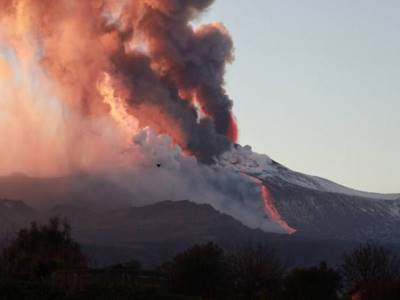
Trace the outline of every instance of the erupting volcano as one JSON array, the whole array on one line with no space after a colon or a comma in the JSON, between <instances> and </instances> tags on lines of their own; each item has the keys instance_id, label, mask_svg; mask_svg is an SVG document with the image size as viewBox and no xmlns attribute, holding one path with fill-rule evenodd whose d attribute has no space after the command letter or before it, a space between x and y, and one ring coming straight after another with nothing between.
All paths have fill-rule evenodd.
<instances>
[{"instance_id":1,"label":"erupting volcano","mask_svg":"<svg viewBox=\"0 0 400 300\"><path fill-rule=\"evenodd\" d=\"M213 0L58 0L1 0L0 5L0 131L2 138L0 174L19 172L35 177L63 176L84 172L110 176L113 180L130 179L119 183L135 191L137 196L160 200L164 197L187 198L199 202L209 202L217 209L228 212L250 226L261 228L274 227L273 231L293 232L274 207L272 197L261 181L251 179L231 168L221 167L220 156L232 150L238 138L238 129L232 110L232 102L224 88L225 65L233 61L233 43L224 25L217 23L194 27L191 22L212 4ZM147 182L156 180L167 182L157 195L151 194ZM262 209L263 197L265 202L268 219ZM156 162L160 167L153 169Z\"/></svg>"}]
</instances>

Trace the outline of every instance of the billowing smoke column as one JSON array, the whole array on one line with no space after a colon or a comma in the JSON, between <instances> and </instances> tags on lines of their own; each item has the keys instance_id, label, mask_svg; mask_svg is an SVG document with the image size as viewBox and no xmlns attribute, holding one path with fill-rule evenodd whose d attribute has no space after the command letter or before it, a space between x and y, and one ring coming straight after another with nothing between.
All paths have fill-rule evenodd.
<instances>
[{"instance_id":1,"label":"billowing smoke column","mask_svg":"<svg viewBox=\"0 0 400 300\"><path fill-rule=\"evenodd\" d=\"M58 176L82 172L114 182L129 193L128 201L143 204L165 200L189 200L199 203L208 203L218 210L230 214L248 226L274 232L293 232L276 210L268 191L259 180L251 178L261 166L268 168L269 160L255 155L246 148L233 147L237 139L237 126L232 111L232 103L224 89L225 65L233 60L233 43L223 25L217 23L194 28L190 22L211 5L211 0L0 0L0 132L2 144L0 148L0 175L12 172L22 172L32 176ZM257 167L254 173L252 168L242 168L246 164Z\"/></svg>"},{"instance_id":2,"label":"billowing smoke column","mask_svg":"<svg viewBox=\"0 0 400 300\"><path fill-rule=\"evenodd\" d=\"M56 86L58 95L74 113L91 117L105 114L111 109L104 102L97 85L105 75L112 77L111 83L116 95L126 103L128 112L136 118L140 128L148 126L163 134L167 134L186 151L194 155L202 162L211 163L216 156L229 149L230 144L237 140L237 127L231 111L232 102L225 93L223 77L226 63L231 62L233 45L227 32L221 24L206 25L195 29L189 23L213 2L209 0L31 0L0 0L1 26L1 41L12 47L25 62L36 55L40 60L40 64Z\"/></svg>"}]
</instances>

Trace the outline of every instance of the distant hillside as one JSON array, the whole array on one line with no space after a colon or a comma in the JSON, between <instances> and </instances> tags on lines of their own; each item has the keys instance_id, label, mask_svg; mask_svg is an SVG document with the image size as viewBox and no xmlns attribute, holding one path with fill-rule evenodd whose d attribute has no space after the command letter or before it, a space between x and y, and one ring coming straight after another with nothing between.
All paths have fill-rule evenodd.
<instances>
[{"instance_id":1,"label":"distant hillside","mask_svg":"<svg viewBox=\"0 0 400 300\"><path fill-rule=\"evenodd\" d=\"M16 174L9 176L0 176L0 198L15 199L22 199L33 207L41 209L47 209L58 204L71 203L85 203L89 205L95 204L106 208L111 206L116 207L119 205L126 206L131 196L128 192L123 190L120 186L116 186L109 181L93 176L82 174L72 176L48 178L35 178L26 176L22 174Z\"/></svg>"},{"instance_id":2,"label":"distant hillside","mask_svg":"<svg viewBox=\"0 0 400 300\"><path fill-rule=\"evenodd\" d=\"M339 239L351 242L358 242L371 239L387 243L400 243L400 200L394 198L394 195L382 195L358 192L351 193L350 189L342 193L340 186L336 189L334 183L327 183L321 179L294 172L272 161L271 163L256 169L258 173L250 174L261 179L273 195L273 202L282 217L289 225L297 230L297 234L314 239ZM146 234L143 230L148 230L151 234L152 226L161 231L166 240L179 237L179 228L183 224L189 228L196 222L190 207L190 203L186 204L188 211L181 214L181 219L168 218L168 214L173 215L177 214L171 207L155 206L148 209L151 213L144 208L128 208L135 202L135 206L144 205L147 199L137 199L128 191L106 179L82 174L73 176L53 178L32 178L22 175L0 177L0 198L13 199L21 199L36 209L45 210L53 209L55 213L67 214L77 223L82 224L81 234L83 239L94 239L94 234L89 238L84 222L91 219L98 228L97 235L107 231L107 224L112 223L114 227L119 225L117 233L113 234L115 239L121 236L118 232L134 233L137 240L140 235L144 241ZM209 227L203 226L202 230L206 228L218 230L222 223L207 219ZM239 223L231 218L230 228L236 231ZM136 216L128 218L129 214L138 214L148 214L147 219ZM101 221L97 221L102 212L107 212L107 216L102 216ZM194 228L192 236L199 238ZM318 188L322 181L324 183L323 188ZM204 208L196 213L203 213L206 209ZM252 166L257 165L257 161L252 161ZM126 224L120 223L126 218ZM218 220L222 217L213 216ZM161 222L166 219L162 227ZM155 216L153 210L158 212Z\"/></svg>"},{"instance_id":3,"label":"distant hillside","mask_svg":"<svg viewBox=\"0 0 400 300\"><path fill-rule=\"evenodd\" d=\"M15 232L15 230L29 225L33 220L41 221L41 215L21 201L16 201L4 199L0 199L0 239L8 236Z\"/></svg>"},{"instance_id":4,"label":"distant hillside","mask_svg":"<svg viewBox=\"0 0 400 300\"><path fill-rule=\"evenodd\" d=\"M6 201L0 201L0 216L7 214L10 204L13 208L13 213L7 218L1 217L3 228L7 228L7 232L1 232L8 235L27 225L34 219L43 220L52 216L60 216L70 220L75 238L82 244L92 263L100 265L117 263L135 258L140 260L145 266L154 266L166 261L179 252L196 243L214 241L224 247L229 251L245 243L266 243L277 249L278 252L289 265L304 265L315 264L322 260L335 262L344 250L353 247L353 243L330 240L311 239L295 235L291 236L266 233L259 230L249 229L231 217L218 212L208 205L200 205L187 201L174 202L168 201L142 207L129 208L99 212L77 205L59 205L45 212L38 212L30 208L21 202Z\"/></svg>"}]
</instances>

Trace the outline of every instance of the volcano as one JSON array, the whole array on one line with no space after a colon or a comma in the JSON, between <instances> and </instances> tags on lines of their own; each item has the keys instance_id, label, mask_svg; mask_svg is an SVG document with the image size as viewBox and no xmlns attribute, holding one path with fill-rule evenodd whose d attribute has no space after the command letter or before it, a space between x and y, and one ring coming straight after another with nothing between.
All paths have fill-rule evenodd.
<instances>
[{"instance_id":1,"label":"volcano","mask_svg":"<svg viewBox=\"0 0 400 300\"><path fill-rule=\"evenodd\" d=\"M227 64L234 62L234 45L228 31L220 22L196 26L194 21L211 6L213 0L83 0L5 0L0 2L0 133L2 143L0 150L0 198L6 199L0 205L1 235L6 236L33 220L43 220L54 214L63 215L72 220L78 239L83 242L108 247L114 244L129 248L140 239L138 247L159 246L160 238L157 233L170 237L170 241L223 240L226 235L243 241L250 236L262 240L273 234L287 237L348 242L372 239L388 243L399 243L400 195L383 195L355 191L324 179L295 172L264 155L254 153L249 146L238 146L238 126L233 109L233 101L226 90L224 77ZM166 233L164 228L170 228L176 235Z\"/></svg>"},{"instance_id":2,"label":"volcano","mask_svg":"<svg viewBox=\"0 0 400 300\"><path fill-rule=\"evenodd\" d=\"M244 200L239 197L229 199L232 206L241 201L239 209L247 209L248 214L240 214L233 209L222 206L212 199L199 199L196 195L192 198L166 198L159 200L138 199L135 191L120 185L113 178L82 174L73 176L53 178L33 178L18 174L0 178L0 198L15 199L21 200L40 211L76 217L67 211L69 207L98 214L107 212L151 205L168 200L178 203L184 199L200 204L207 205L224 214L231 215L239 222L251 228L260 228L265 232L288 234L302 237L322 239L331 239L356 242L366 240L374 240L387 243L400 243L400 236L397 229L400 224L400 194L380 194L357 191L319 177L311 176L290 170L267 156L253 153L250 147L237 146L220 158L219 165L225 172L237 172L257 179L270 193L270 203L265 204L260 197ZM263 211L260 217L259 211L252 217L259 222L248 222L249 214L257 210ZM271 205L276 215L268 214L263 205ZM269 226L261 226L260 218L265 218ZM154 189L157 189L158 183L154 181ZM154 213L163 214L162 210ZM66 208L65 214L61 208Z\"/></svg>"},{"instance_id":3,"label":"volcano","mask_svg":"<svg viewBox=\"0 0 400 300\"><path fill-rule=\"evenodd\" d=\"M290 170L266 156L253 153L249 147L238 147L221 157L220 167L226 170L244 173L255 178L269 191L275 215L268 215L259 196L241 204L250 206L248 213L258 210L253 219L266 218L268 226L260 226L260 222L248 222L249 215L235 213L233 218L230 210L210 199L167 199L152 202L137 198L137 194L108 178L85 174L53 178L34 178L19 174L0 177L0 198L15 199L20 201L0 200L0 214L1 222L0 241L13 235L17 230L26 226L33 220L43 222L52 216L60 216L72 222L74 237L84 245L84 249L97 264L109 265L134 258L139 260L146 266L153 267L193 244L209 241L213 241L228 247L250 242L265 242L277 249L284 259L291 257L290 265L311 265L323 260L336 264L343 252L366 240L372 240L394 247L400 247L400 236L397 229L400 225L400 195L367 193L350 189L322 178L307 175ZM232 197L231 202L242 200ZM157 190L157 181L153 186Z\"/></svg>"}]
</instances>

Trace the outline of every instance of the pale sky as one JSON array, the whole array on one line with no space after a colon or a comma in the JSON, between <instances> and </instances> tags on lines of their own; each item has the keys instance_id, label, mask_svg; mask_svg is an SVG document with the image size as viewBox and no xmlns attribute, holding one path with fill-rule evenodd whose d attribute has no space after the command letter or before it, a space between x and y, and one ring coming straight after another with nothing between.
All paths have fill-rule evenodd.
<instances>
[{"instance_id":1,"label":"pale sky","mask_svg":"<svg viewBox=\"0 0 400 300\"><path fill-rule=\"evenodd\" d=\"M235 102L234 111L238 119L240 131L240 144L250 144L257 152L264 153L290 168L302 172L327 178L342 184L358 189L377 192L400 192L400 9L400 1L396 0L217 0L209 12L199 22L222 21L232 35L235 43L236 61L228 69L226 79L228 92Z\"/></svg>"}]
</instances>

